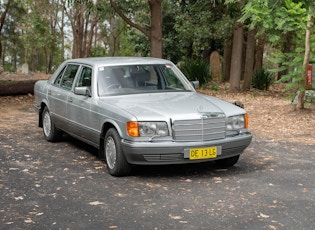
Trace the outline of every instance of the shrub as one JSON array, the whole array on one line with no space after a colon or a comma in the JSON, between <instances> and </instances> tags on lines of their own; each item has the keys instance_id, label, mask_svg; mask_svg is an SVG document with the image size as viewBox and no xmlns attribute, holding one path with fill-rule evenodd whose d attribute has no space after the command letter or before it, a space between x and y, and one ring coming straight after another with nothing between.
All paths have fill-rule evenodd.
<instances>
[{"instance_id":1,"label":"shrub","mask_svg":"<svg viewBox=\"0 0 315 230\"><path fill-rule=\"evenodd\" d=\"M200 86L204 86L208 83L207 82L211 80L210 69L209 63L206 62L200 59L188 59L184 61L179 67L186 77L191 81L193 81L198 80L200 85Z\"/></svg>"},{"instance_id":2,"label":"shrub","mask_svg":"<svg viewBox=\"0 0 315 230\"><path fill-rule=\"evenodd\" d=\"M253 84L252 82L253 87L261 90L265 90L267 91L272 83L274 79L273 76L274 75L266 70L262 69L255 74L253 78Z\"/></svg>"}]
</instances>

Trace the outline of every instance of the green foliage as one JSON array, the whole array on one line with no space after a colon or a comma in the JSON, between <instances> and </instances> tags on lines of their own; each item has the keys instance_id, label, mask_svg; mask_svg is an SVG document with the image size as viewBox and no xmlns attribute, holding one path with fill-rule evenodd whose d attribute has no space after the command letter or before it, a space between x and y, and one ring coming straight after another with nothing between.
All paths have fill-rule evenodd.
<instances>
[{"instance_id":1,"label":"green foliage","mask_svg":"<svg viewBox=\"0 0 315 230\"><path fill-rule=\"evenodd\" d=\"M249 20L251 29L255 28L259 28L261 34L267 31L270 36L270 41L273 43L279 41L281 37L281 32L285 33L290 31L305 30L306 26L307 18L307 10L302 2L298 2L291 0L278 1L274 0L249 0L245 5L242 10L243 15L240 20L242 22Z\"/></svg>"},{"instance_id":2,"label":"green foliage","mask_svg":"<svg viewBox=\"0 0 315 230\"><path fill-rule=\"evenodd\" d=\"M211 83L210 89L214 91L218 91L220 88L217 84L213 83L212 85Z\"/></svg>"},{"instance_id":3,"label":"green foliage","mask_svg":"<svg viewBox=\"0 0 315 230\"><path fill-rule=\"evenodd\" d=\"M185 1L178 1L181 7L174 8L181 11L175 13L175 21L174 28L177 34L176 39L181 46L182 51L186 57L201 56L209 49L222 51L222 45L225 39L230 38L233 32L234 20L233 16L234 12L232 5L225 5L223 1L215 1L215 5L213 0L207 0L203 1Z\"/></svg>"},{"instance_id":4,"label":"green foliage","mask_svg":"<svg viewBox=\"0 0 315 230\"><path fill-rule=\"evenodd\" d=\"M265 90L267 91L272 83L274 79L273 74L264 69L263 69L259 71L254 75L252 85L253 83L253 87L261 90Z\"/></svg>"},{"instance_id":5,"label":"green foliage","mask_svg":"<svg viewBox=\"0 0 315 230\"><path fill-rule=\"evenodd\" d=\"M278 50L268 59L279 67L269 70L274 73L286 70L288 73L279 80L287 83L286 90L304 90L304 75L303 64L305 40L305 34L307 26L309 7L314 10L314 1L306 0L299 1L293 0L285 0L281 1L277 0L248 0L244 6L242 12L242 17L239 21L249 23L249 28L254 28L258 29L258 35L264 36L270 46ZM258 85L257 87L261 88L269 82L269 78L267 73L256 73L258 74L254 80L254 84ZM237 0L229 0L229 2L234 2Z\"/></svg>"},{"instance_id":6,"label":"green foliage","mask_svg":"<svg viewBox=\"0 0 315 230\"><path fill-rule=\"evenodd\" d=\"M18 28L19 28L21 20L26 16L26 12L24 8L19 4L15 0L11 5L1 32L1 37L2 49L2 55L0 63L1 63L6 71L14 72L17 68L17 64L19 63L21 57L24 58L24 45L20 38L21 32Z\"/></svg>"},{"instance_id":7,"label":"green foliage","mask_svg":"<svg viewBox=\"0 0 315 230\"><path fill-rule=\"evenodd\" d=\"M181 63L179 67L186 77L191 81L193 81L198 80L201 86L201 87L206 85L211 79L210 71L210 67L208 63L200 59L187 59L182 63Z\"/></svg>"},{"instance_id":8,"label":"green foliage","mask_svg":"<svg viewBox=\"0 0 315 230\"><path fill-rule=\"evenodd\" d=\"M291 90L295 92L299 90L303 90L304 84L303 84L305 80L303 76L304 69L303 68L304 49L298 47L291 53L275 52L269 59L272 63L278 64L279 67L271 69L269 70L272 72L276 73L285 70L289 70L287 74L282 76L280 80L278 81L287 83L286 86L286 90L290 91Z\"/></svg>"}]
</instances>

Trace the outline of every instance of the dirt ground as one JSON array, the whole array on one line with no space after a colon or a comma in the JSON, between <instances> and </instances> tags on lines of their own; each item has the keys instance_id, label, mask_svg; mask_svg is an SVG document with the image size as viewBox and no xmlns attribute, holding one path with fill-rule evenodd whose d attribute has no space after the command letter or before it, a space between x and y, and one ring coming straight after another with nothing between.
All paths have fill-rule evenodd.
<instances>
[{"instance_id":1,"label":"dirt ground","mask_svg":"<svg viewBox=\"0 0 315 230\"><path fill-rule=\"evenodd\" d=\"M268 91L262 91L254 90L249 92L235 93L229 92L225 86L221 85L219 90L201 90L199 92L227 100L239 100L244 104L245 108L249 115L249 130L254 134L254 138L258 136L263 139L270 142L282 142L291 141L303 143L311 145L315 145L315 105L306 105L306 109L301 111L296 111L290 101L282 91L283 87L275 85ZM31 119L36 122L36 116L34 111L34 116L23 116L23 111L27 110L31 111L33 106L34 96L30 94L29 95L13 96L4 96L0 97L0 109L1 113L0 120L0 126L2 130L13 128L17 128L16 123L26 124Z\"/></svg>"},{"instance_id":2,"label":"dirt ground","mask_svg":"<svg viewBox=\"0 0 315 230\"><path fill-rule=\"evenodd\" d=\"M201 90L202 93L215 96L227 100L239 100L244 104L245 108L249 115L249 129L254 135L258 135L266 141L275 142L281 142L290 141L299 142L312 145L315 144L315 105L305 104L305 109L300 111L295 109L291 102L292 98L287 96L283 90L285 85L278 84L274 84L269 91L252 90L248 92L232 93L227 90L220 90L216 91L210 90Z\"/></svg>"}]
</instances>

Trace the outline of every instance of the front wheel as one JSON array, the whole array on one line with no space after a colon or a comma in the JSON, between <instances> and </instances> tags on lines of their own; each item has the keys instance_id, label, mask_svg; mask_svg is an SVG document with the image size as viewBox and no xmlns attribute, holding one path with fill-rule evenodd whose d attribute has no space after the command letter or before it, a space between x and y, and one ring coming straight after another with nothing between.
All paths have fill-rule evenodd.
<instances>
[{"instance_id":1,"label":"front wheel","mask_svg":"<svg viewBox=\"0 0 315 230\"><path fill-rule=\"evenodd\" d=\"M55 126L53 122L49 111L47 107L45 107L42 114L43 130L44 136L47 141L52 142L57 141L60 137L61 133L60 132Z\"/></svg>"},{"instance_id":2,"label":"front wheel","mask_svg":"<svg viewBox=\"0 0 315 230\"><path fill-rule=\"evenodd\" d=\"M105 161L106 159L107 168L109 172L112 176L124 176L129 174L131 170L131 166L129 164L126 160L122 149L121 142L121 138L116 129L112 128L110 128L107 132L105 136L104 145Z\"/></svg>"},{"instance_id":3,"label":"front wheel","mask_svg":"<svg viewBox=\"0 0 315 230\"><path fill-rule=\"evenodd\" d=\"M221 167L231 167L237 163L239 159L240 156L238 155L236 156L231 157L224 159L216 160L215 163Z\"/></svg>"}]
</instances>

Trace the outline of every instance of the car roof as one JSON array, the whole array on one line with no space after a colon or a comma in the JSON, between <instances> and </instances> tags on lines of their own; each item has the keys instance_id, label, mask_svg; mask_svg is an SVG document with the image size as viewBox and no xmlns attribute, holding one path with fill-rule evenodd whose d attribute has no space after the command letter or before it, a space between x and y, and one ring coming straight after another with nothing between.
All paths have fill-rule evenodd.
<instances>
[{"instance_id":1,"label":"car roof","mask_svg":"<svg viewBox=\"0 0 315 230\"><path fill-rule=\"evenodd\" d=\"M129 65L150 64L170 64L173 62L164 59L148 57L91 57L87 58L70 59L65 62L70 63L74 63L87 64L93 66L116 65Z\"/></svg>"}]
</instances>

